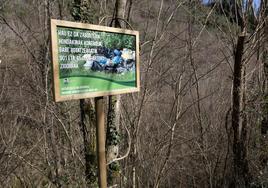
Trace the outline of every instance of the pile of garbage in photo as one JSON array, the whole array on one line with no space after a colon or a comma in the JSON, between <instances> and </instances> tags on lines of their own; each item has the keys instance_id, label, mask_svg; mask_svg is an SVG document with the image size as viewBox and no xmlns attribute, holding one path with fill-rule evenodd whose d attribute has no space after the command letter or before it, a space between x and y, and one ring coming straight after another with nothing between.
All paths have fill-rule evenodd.
<instances>
[{"instance_id":1,"label":"pile of garbage in photo","mask_svg":"<svg viewBox=\"0 0 268 188\"><path fill-rule=\"evenodd\" d=\"M89 54L83 55L83 59L87 62L83 65L86 70L99 71L109 73L117 73L122 74L126 72L135 71L135 51L125 48L121 50L119 49L110 49L105 47L101 47L97 49L97 54L93 55Z\"/></svg>"}]
</instances>

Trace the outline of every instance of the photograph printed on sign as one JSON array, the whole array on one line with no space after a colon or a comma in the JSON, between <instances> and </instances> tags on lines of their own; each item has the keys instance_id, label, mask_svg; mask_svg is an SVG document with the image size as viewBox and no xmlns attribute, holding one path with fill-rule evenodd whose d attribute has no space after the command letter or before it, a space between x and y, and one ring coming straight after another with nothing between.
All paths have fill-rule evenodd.
<instances>
[{"instance_id":1,"label":"photograph printed on sign","mask_svg":"<svg viewBox=\"0 0 268 188\"><path fill-rule=\"evenodd\" d=\"M80 94L91 92L102 92L133 88L137 88L136 75L136 39L135 35L90 30L57 26L58 59L60 86L60 95L63 96L65 95Z\"/></svg>"}]
</instances>

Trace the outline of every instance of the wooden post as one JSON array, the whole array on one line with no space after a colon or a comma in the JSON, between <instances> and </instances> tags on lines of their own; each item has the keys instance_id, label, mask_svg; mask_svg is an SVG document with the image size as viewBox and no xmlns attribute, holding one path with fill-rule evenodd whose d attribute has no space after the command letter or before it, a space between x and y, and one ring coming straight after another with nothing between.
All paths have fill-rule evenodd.
<instances>
[{"instance_id":1,"label":"wooden post","mask_svg":"<svg viewBox=\"0 0 268 188\"><path fill-rule=\"evenodd\" d=\"M99 188L107 188L107 183L106 166L105 147L105 133L104 114L104 101L103 97L96 97L95 100L96 120L97 140L97 147L98 167L98 180Z\"/></svg>"}]
</instances>

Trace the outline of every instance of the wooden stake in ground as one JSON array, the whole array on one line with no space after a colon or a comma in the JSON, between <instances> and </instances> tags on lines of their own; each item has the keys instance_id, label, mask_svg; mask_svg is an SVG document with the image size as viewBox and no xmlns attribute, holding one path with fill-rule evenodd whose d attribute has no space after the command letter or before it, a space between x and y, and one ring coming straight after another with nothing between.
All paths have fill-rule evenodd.
<instances>
[{"instance_id":1,"label":"wooden stake in ground","mask_svg":"<svg viewBox=\"0 0 268 188\"><path fill-rule=\"evenodd\" d=\"M98 179L99 187L102 188L107 188L107 183L106 166L105 147L105 133L104 114L104 101L103 97L96 97L95 100L96 120L97 140L97 147L98 167Z\"/></svg>"}]
</instances>

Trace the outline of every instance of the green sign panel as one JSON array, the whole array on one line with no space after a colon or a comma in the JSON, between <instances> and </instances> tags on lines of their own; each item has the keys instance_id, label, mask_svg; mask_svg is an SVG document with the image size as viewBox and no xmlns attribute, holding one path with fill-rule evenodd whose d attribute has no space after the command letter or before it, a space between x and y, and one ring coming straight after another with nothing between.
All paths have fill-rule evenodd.
<instances>
[{"instance_id":1,"label":"green sign panel","mask_svg":"<svg viewBox=\"0 0 268 188\"><path fill-rule=\"evenodd\" d=\"M113 28L87 24L55 20L51 20L52 51L53 59L54 85L54 93L56 101L60 101L93 97L119 94L139 91L139 65L138 32L136 31Z\"/></svg>"}]
</instances>

